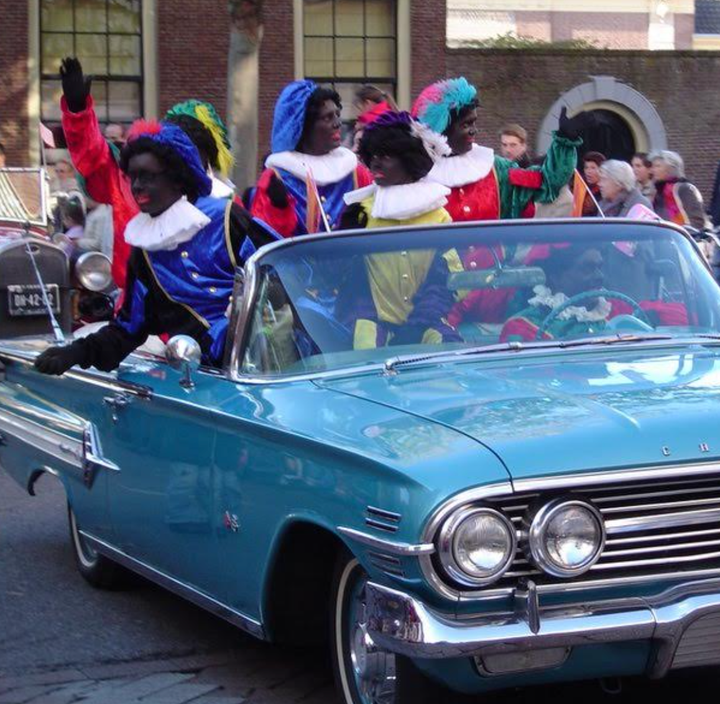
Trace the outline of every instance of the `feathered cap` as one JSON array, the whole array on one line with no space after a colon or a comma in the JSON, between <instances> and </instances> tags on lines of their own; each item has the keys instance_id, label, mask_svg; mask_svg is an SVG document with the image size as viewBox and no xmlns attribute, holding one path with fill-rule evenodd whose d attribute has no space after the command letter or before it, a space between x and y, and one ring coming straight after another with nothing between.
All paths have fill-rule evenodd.
<instances>
[{"instance_id":1,"label":"feathered cap","mask_svg":"<svg viewBox=\"0 0 720 704\"><path fill-rule=\"evenodd\" d=\"M218 163L221 175L227 179L234 164L234 160L231 150L231 146L228 136L227 128L212 104L207 102L192 99L174 105L165 115L165 120L183 115L196 119L206 127L211 134L218 150Z\"/></svg>"},{"instance_id":2,"label":"feathered cap","mask_svg":"<svg viewBox=\"0 0 720 704\"><path fill-rule=\"evenodd\" d=\"M171 123L165 122L147 121L142 119L136 121L131 127L127 137L128 144L140 138L151 140L157 144L161 144L171 149L183 160L195 179L199 196L208 196L212 190L212 183L204 168L197 148L183 130Z\"/></svg>"},{"instance_id":3,"label":"feathered cap","mask_svg":"<svg viewBox=\"0 0 720 704\"><path fill-rule=\"evenodd\" d=\"M365 127L365 132L370 133L383 128L398 127L405 130L414 137L420 140L429 157L435 162L445 156L449 156L451 151L444 136L432 130L416 120L406 111L398 112L386 111Z\"/></svg>"},{"instance_id":4,"label":"feathered cap","mask_svg":"<svg viewBox=\"0 0 720 704\"><path fill-rule=\"evenodd\" d=\"M275 106L271 142L271 148L273 153L295 150L301 138L304 126L308 102L313 93L317 88L317 84L308 79L295 81L287 85L282 91Z\"/></svg>"},{"instance_id":5,"label":"feathered cap","mask_svg":"<svg viewBox=\"0 0 720 704\"><path fill-rule=\"evenodd\" d=\"M475 103L477 99L477 89L473 86L463 77L458 77L435 82L424 89L417 98L412 109L412 115L421 122L436 132L442 134L450 125L453 111L457 112Z\"/></svg>"}]
</instances>

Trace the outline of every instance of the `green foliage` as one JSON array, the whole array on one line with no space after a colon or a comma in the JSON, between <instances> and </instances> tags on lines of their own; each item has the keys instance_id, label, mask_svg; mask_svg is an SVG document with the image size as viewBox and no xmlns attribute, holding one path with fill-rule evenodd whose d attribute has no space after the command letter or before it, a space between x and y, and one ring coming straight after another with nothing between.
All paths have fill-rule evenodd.
<instances>
[{"instance_id":1,"label":"green foliage","mask_svg":"<svg viewBox=\"0 0 720 704\"><path fill-rule=\"evenodd\" d=\"M596 42L583 39L576 39L564 41L550 42L526 36L518 36L512 33L507 33L495 37L479 40L465 40L458 42L455 46L459 48L508 49L519 49L523 50L534 49L538 50L553 49L576 50L596 50L601 48Z\"/></svg>"}]
</instances>

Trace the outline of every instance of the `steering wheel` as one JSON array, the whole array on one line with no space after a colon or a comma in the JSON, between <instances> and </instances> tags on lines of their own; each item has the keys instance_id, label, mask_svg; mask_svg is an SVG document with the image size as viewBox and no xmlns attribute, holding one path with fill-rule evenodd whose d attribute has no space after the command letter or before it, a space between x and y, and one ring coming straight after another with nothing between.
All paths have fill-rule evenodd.
<instances>
[{"instance_id":1,"label":"steering wheel","mask_svg":"<svg viewBox=\"0 0 720 704\"><path fill-rule=\"evenodd\" d=\"M536 334L535 339L540 340L548 328L558 317L566 309L584 301L590 299L602 297L606 299L614 299L619 300L631 306L633 310L633 315L640 321L652 329L651 323L645 312L640 306L640 304L630 297L620 292L608 290L593 290L578 294L570 298L549 313L540 326Z\"/></svg>"}]
</instances>

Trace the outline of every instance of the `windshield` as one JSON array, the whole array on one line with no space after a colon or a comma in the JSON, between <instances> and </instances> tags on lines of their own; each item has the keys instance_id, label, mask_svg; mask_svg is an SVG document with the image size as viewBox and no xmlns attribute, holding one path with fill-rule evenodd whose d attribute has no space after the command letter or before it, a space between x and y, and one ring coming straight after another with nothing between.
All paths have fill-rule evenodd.
<instances>
[{"instance_id":1,"label":"windshield","mask_svg":"<svg viewBox=\"0 0 720 704\"><path fill-rule=\"evenodd\" d=\"M670 228L630 222L585 223L570 221L563 223L529 223L400 230L307 240L274 249L258 258L258 284L241 372L246 374L291 375L383 362L390 357L501 348L508 343L538 343L615 338L630 341L661 335L671 337L720 333L720 291L689 240Z\"/></svg>"}]
</instances>

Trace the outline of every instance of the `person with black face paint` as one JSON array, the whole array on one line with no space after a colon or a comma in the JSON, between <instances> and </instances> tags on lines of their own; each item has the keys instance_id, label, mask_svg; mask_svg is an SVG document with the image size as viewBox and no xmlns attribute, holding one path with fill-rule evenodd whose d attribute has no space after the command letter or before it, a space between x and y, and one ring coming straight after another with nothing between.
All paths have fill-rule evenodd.
<instances>
[{"instance_id":1,"label":"person with black face paint","mask_svg":"<svg viewBox=\"0 0 720 704\"><path fill-rule=\"evenodd\" d=\"M62 125L73 164L84 179L86 192L94 201L112 206L113 221L112 274L116 285L123 290L125 286L126 270L130 249L124 238L125 226L138 212L138 207L132 195L129 182L119 166L120 144L103 136L98 121L91 92L92 79L84 74L80 61L75 58L65 58L60 66L63 94L61 101ZM232 163L225 128L211 104L198 101L187 101L172 107L165 117L181 124L199 151L205 169L226 176ZM214 195L219 195L217 179L213 178Z\"/></svg>"},{"instance_id":2,"label":"person with black face paint","mask_svg":"<svg viewBox=\"0 0 720 704\"><path fill-rule=\"evenodd\" d=\"M444 320L454 300L446 285L449 268L442 253L430 250L412 250L403 253L391 252L370 255L350 264L347 281L341 288L338 303L338 316L352 331L354 349L362 349L388 345L417 344L437 344L461 339ZM366 128L359 146L360 157L372 173L374 183L345 195L348 207L342 218L342 228L373 228L403 225L436 225L450 222L451 218L445 209L449 189L426 178L435 161L448 151L446 140L412 119L408 113L386 112Z\"/></svg>"},{"instance_id":3,"label":"person with black face paint","mask_svg":"<svg viewBox=\"0 0 720 704\"><path fill-rule=\"evenodd\" d=\"M35 360L35 367L43 373L60 375L75 365L109 371L117 367L125 357L145 342L149 335L189 335L198 341L202 350L204 364L218 366L222 360L228 321L225 315L232 292L235 269L260 246L277 239L275 235L234 202L210 196L211 184L196 147L180 128L170 123L150 123L141 120L133 126L119 161L140 212L128 222L124 238L131 249L124 302L115 319L99 331L65 346L50 347Z\"/></svg>"},{"instance_id":4,"label":"person with black face paint","mask_svg":"<svg viewBox=\"0 0 720 704\"><path fill-rule=\"evenodd\" d=\"M265 168L257 184L251 208L252 214L266 222L284 237L288 237L325 231L325 219L331 229L335 227L344 208L343 197L346 193L371 182L368 172L358 161L354 153L341 145L341 104L339 95L332 89L320 87L310 80L300 80L290 84L283 89L275 107L271 141L272 152L265 162Z\"/></svg>"}]
</instances>

